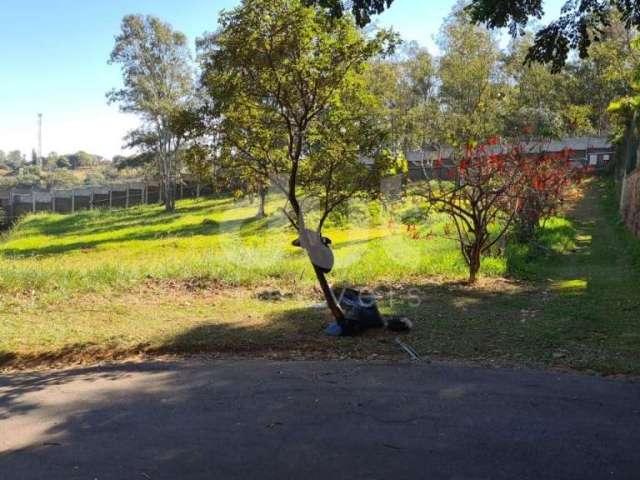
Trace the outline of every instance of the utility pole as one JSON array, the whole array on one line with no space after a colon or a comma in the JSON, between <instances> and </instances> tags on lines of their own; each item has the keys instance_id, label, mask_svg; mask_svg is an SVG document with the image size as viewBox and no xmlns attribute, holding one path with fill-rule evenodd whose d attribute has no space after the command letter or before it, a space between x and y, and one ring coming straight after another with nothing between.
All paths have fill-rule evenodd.
<instances>
[{"instance_id":1,"label":"utility pole","mask_svg":"<svg viewBox=\"0 0 640 480\"><path fill-rule=\"evenodd\" d=\"M42 118L43 114L42 113L38 113L38 166L41 171L43 166L42 147Z\"/></svg>"}]
</instances>

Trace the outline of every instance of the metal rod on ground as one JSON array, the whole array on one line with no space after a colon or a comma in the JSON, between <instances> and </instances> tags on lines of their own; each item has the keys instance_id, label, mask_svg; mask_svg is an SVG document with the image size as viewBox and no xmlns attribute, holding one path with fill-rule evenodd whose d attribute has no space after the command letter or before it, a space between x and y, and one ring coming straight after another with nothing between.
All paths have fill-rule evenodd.
<instances>
[{"instance_id":1,"label":"metal rod on ground","mask_svg":"<svg viewBox=\"0 0 640 480\"><path fill-rule=\"evenodd\" d=\"M396 336L395 341L410 357L413 361L417 361L421 359L420 358L416 351L411 347L403 342L397 337Z\"/></svg>"}]
</instances>

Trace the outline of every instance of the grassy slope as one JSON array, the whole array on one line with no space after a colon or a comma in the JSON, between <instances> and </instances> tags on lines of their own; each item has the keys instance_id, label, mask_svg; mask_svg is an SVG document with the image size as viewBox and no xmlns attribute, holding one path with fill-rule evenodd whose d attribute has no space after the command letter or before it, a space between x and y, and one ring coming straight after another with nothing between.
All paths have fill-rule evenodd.
<instances>
[{"instance_id":1,"label":"grassy slope","mask_svg":"<svg viewBox=\"0 0 640 480\"><path fill-rule=\"evenodd\" d=\"M159 207L147 207L111 212L86 212L69 216L45 214L26 217L0 246L0 289L6 291L73 292L127 289L147 278L215 279L229 285L255 285L277 279L287 284L303 282L306 286L313 284L313 275L301 250L289 245L294 236L283 216L277 213L282 201L275 198L270 205L273 214L266 220L254 220L255 206L223 200L188 200L180 202L176 214L167 214ZM375 219L366 212L356 216L347 228L329 228L326 233L334 240L337 261L333 279L353 283L366 283L384 280L405 280L430 275L445 275L450 278L464 275L465 267L454 243L443 238L415 241L404 235L402 224L389 227L387 215L377 214ZM489 258L485 263L485 274L500 275L506 266L500 259ZM441 228L436 218L435 229Z\"/></svg>"},{"instance_id":2,"label":"grassy slope","mask_svg":"<svg viewBox=\"0 0 640 480\"><path fill-rule=\"evenodd\" d=\"M66 217L46 215L29 217L0 245L0 362L18 365L27 361L90 359L123 355L139 351L197 351L297 355L398 355L392 336L384 332L373 332L357 339L330 339L321 335L327 312L312 307L319 297L304 256L288 245L293 235L277 214L264 221L251 220L255 207L219 200L182 201L178 214L168 215L154 207L107 213L88 212ZM408 239L399 226L389 226L387 216L373 221L369 215L353 216L349 228L332 228L329 233L335 242L338 269L331 275L336 281L377 286L383 311L409 315L416 323L416 329L405 339L422 354L503 363L566 366L610 372L640 373L640 329L637 301L639 290L637 267L629 266L639 242L629 239L599 203L606 191L601 184L564 219L552 221L543 232L541 254L511 248L508 266L529 283L486 278L480 286L470 288L458 283L465 271L454 243L440 238L416 241ZM504 260L488 259L484 270L494 277L508 268ZM258 292L276 288L287 296L278 302L257 299ZM431 230L441 229L437 218Z\"/></svg>"}]
</instances>

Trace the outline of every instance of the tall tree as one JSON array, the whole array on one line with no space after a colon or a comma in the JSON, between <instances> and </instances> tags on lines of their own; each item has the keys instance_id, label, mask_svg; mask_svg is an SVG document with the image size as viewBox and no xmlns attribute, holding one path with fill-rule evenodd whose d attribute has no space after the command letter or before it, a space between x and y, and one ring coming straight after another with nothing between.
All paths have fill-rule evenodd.
<instances>
[{"instance_id":1,"label":"tall tree","mask_svg":"<svg viewBox=\"0 0 640 480\"><path fill-rule=\"evenodd\" d=\"M610 25L603 29L600 41L591 45L588 58L569 64L567 70L572 75L568 91L570 104L580 106L586 114L593 131L600 135L605 135L611 132L613 126L608 111L609 104L617 98L624 97L631 92L634 81L634 72L640 64L640 52L632 47L638 33L626 29L623 22L618 17L612 16Z\"/></svg>"},{"instance_id":2,"label":"tall tree","mask_svg":"<svg viewBox=\"0 0 640 480\"><path fill-rule=\"evenodd\" d=\"M443 53L439 63L439 96L445 119L443 141L452 145L464 145L470 143L477 143L500 132L499 115L501 92L499 61L500 53L495 40L487 29L471 24L465 11L458 6L442 27L438 40L439 46Z\"/></svg>"},{"instance_id":3,"label":"tall tree","mask_svg":"<svg viewBox=\"0 0 640 480\"><path fill-rule=\"evenodd\" d=\"M528 50L533 43L531 34L511 41L504 57L504 71L508 87L505 92L504 127L502 134L510 138L517 139L525 137L543 139L561 137L566 131L563 115L566 107L567 74L553 74L549 66L537 63L531 64L524 63Z\"/></svg>"},{"instance_id":4,"label":"tall tree","mask_svg":"<svg viewBox=\"0 0 640 480\"><path fill-rule=\"evenodd\" d=\"M409 100L410 105L408 123L408 146L413 149L423 149L433 143L435 136L439 130L440 112L437 96L437 75L436 62L426 48L411 49L410 55L403 64L404 78L402 92Z\"/></svg>"},{"instance_id":5,"label":"tall tree","mask_svg":"<svg viewBox=\"0 0 640 480\"><path fill-rule=\"evenodd\" d=\"M422 148L433 142L438 118L438 112L435 63L427 50L411 46L401 56L389 59L380 59L372 63L368 76L371 92L380 100L382 108L380 113L386 121L390 134L390 142L389 149L396 154Z\"/></svg>"},{"instance_id":6,"label":"tall tree","mask_svg":"<svg viewBox=\"0 0 640 480\"><path fill-rule=\"evenodd\" d=\"M255 171L257 175L272 179L287 196L288 206L285 212L299 235L299 244L306 249L329 307L337 320L343 322L345 317L325 277L332 265L332 255L322 234L322 226L329 213L363 188L368 169L360 162L361 156L368 154L368 144L359 140L375 138L368 130L377 126L369 114L375 98L367 94L363 74L368 60L382 52L391 39L385 31L368 41L356 28L351 18L330 19L322 9L305 6L301 0L245 0L239 7L221 15L219 31L199 41L203 73L202 80L214 104L213 115L220 119L219 126L223 157ZM314 200L320 207L320 219L315 230L309 229L300 186L315 193Z\"/></svg>"},{"instance_id":7,"label":"tall tree","mask_svg":"<svg viewBox=\"0 0 640 480\"><path fill-rule=\"evenodd\" d=\"M577 50L581 58L587 58L590 54L590 46L602 40L602 32L608 28L618 17L627 31L640 28L640 2L633 0L566 0L559 16L537 31L534 42L529 48L526 60L551 64L552 71L557 72L564 66L572 50ZM525 32L529 20L541 20L544 15L543 0L471 0L466 8L473 23L484 24L490 29L507 28L514 37ZM382 12L393 4L395 0L305 0L308 4L321 5L331 14L339 18L347 11L351 11L359 25L363 26L371 21L371 16Z\"/></svg>"},{"instance_id":8,"label":"tall tree","mask_svg":"<svg viewBox=\"0 0 640 480\"><path fill-rule=\"evenodd\" d=\"M169 25L152 16L128 15L122 21L121 32L116 38L115 45L109 61L120 65L122 70L124 86L108 93L108 101L118 103L122 111L138 114L143 122L143 126L130 134L131 144L143 147L150 148L156 156L164 188L164 203L167 211L174 211L178 155L183 138L180 119L182 111L186 108L193 91L193 72L191 64L191 56L185 35L176 31Z\"/></svg>"}]
</instances>

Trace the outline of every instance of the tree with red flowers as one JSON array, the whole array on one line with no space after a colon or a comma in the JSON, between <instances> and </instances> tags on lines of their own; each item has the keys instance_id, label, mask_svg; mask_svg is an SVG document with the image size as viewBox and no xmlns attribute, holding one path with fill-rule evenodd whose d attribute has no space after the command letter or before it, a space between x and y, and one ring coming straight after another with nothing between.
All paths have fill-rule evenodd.
<instances>
[{"instance_id":1,"label":"tree with red flowers","mask_svg":"<svg viewBox=\"0 0 640 480\"><path fill-rule=\"evenodd\" d=\"M447 169L441 160L435 160L434 167L425 173L429 180L417 190L436 211L447 214L453 222L462 255L469 269L469 283L476 283L480 269L482 257L488 253L494 245L500 241L515 223L518 231L533 233L541 220L553 214L564 198L568 188L580 174L571 163L569 149L556 153L546 153L542 145L534 152L526 143L509 144L493 138L482 145L466 148L457 159L450 160Z\"/></svg>"},{"instance_id":2,"label":"tree with red flowers","mask_svg":"<svg viewBox=\"0 0 640 480\"><path fill-rule=\"evenodd\" d=\"M523 165L524 181L517 208L516 231L518 241L525 242L533 239L537 228L543 220L550 217L556 213L558 207L562 205L569 189L572 185L579 181L582 173L582 167L573 163L570 158L572 153L569 149L565 149L560 152L545 152L543 145L535 151L530 151L525 154Z\"/></svg>"},{"instance_id":3,"label":"tree with red flowers","mask_svg":"<svg viewBox=\"0 0 640 480\"><path fill-rule=\"evenodd\" d=\"M525 160L522 147L512 147L501 144L494 138L483 145L472 147L468 146L460 155L458 159L453 160L447 174L443 174L443 169L435 168L426 173L432 177L421 187L419 192L436 211L446 214L453 220L461 252L469 270L469 283L475 283L478 277L482 258L506 233L516 218L525 178L523 167ZM438 168L442 162L436 161L434 166Z\"/></svg>"}]
</instances>

